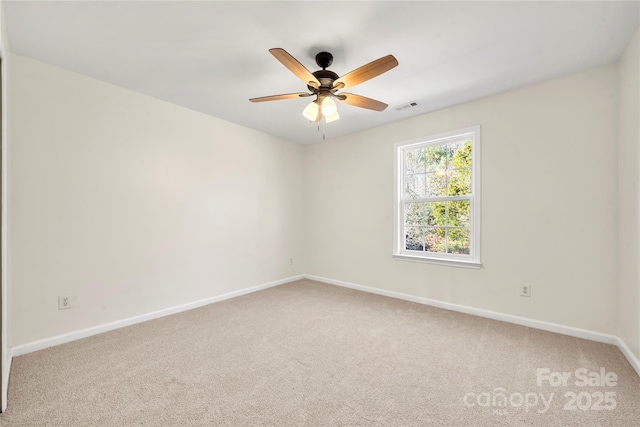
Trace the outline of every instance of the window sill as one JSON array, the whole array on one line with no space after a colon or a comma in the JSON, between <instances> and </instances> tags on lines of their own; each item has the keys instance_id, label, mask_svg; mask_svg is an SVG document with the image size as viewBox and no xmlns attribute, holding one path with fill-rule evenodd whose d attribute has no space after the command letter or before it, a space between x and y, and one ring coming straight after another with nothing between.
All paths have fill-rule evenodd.
<instances>
[{"instance_id":1,"label":"window sill","mask_svg":"<svg viewBox=\"0 0 640 427\"><path fill-rule=\"evenodd\" d=\"M475 269L479 269L483 266L480 262L461 260L444 259L427 257L407 255L405 254L393 254L393 258L397 260L404 261L416 262L432 264L449 266L454 267Z\"/></svg>"}]
</instances>

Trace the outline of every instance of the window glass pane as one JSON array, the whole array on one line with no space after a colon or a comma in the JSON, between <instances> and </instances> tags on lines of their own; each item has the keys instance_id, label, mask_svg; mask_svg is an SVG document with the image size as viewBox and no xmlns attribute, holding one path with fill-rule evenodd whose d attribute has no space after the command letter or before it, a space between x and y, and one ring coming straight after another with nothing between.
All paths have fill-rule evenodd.
<instances>
[{"instance_id":1,"label":"window glass pane","mask_svg":"<svg viewBox=\"0 0 640 427\"><path fill-rule=\"evenodd\" d=\"M435 226L444 225L445 202L424 202L424 214L425 220L424 225L431 226Z\"/></svg>"},{"instance_id":2,"label":"window glass pane","mask_svg":"<svg viewBox=\"0 0 640 427\"><path fill-rule=\"evenodd\" d=\"M470 254L470 230L467 228L450 228L447 230L448 244L448 252L454 254Z\"/></svg>"},{"instance_id":3,"label":"window glass pane","mask_svg":"<svg viewBox=\"0 0 640 427\"><path fill-rule=\"evenodd\" d=\"M426 169L427 172L431 171L444 170L446 167L447 158L446 146L442 145L433 145L435 146L430 146L425 149L425 153Z\"/></svg>"},{"instance_id":4,"label":"window glass pane","mask_svg":"<svg viewBox=\"0 0 640 427\"><path fill-rule=\"evenodd\" d=\"M457 195L467 195L471 194L471 168L464 168L458 169L450 170L448 174L449 179L448 186L448 195L454 196Z\"/></svg>"},{"instance_id":5,"label":"window glass pane","mask_svg":"<svg viewBox=\"0 0 640 427\"><path fill-rule=\"evenodd\" d=\"M433 172L426 174L426 178L425 193L427 197L440 196L445 196L447 188L446 187L446 179L445 170L438 170L440 171Z\"/></svg>"},{"instance_id":6,"label":"window glass pane","mask_svg":"<svg viewBox=\"0 0 640 427\"><path fill-rule=\"evenodd\" d=\"M471 168L471 162L472 152L471 147L471 140L464 140L446 144L447 162L448 168L450 169Z\"/></svg>"},{"instance_id":7,"label":"window glass pane","mask_svg":"<svg viewBox=\"0 0 640 427\"><path fill-rule=\"evenodd\" d=\"M405 220L404 224L408 226L445 226L444 222L445 202L427 202L417 203L409 202L405 204Z\"/></svg>"},{"instance_id":8,"label":"window glass pane","mask_svg":"<svg viewBox=\"0 0 640 427\"><path fill-rule=\"evenodd\" d=\"M405 225L427 225L427 220L426 203L405 203Z\"/></svg>"},{"instance_id":9,"label":"window glass pane","mask_svg":"<svg viewBox=\"0 0 640 427\"><path fill-rule=\"evenodd\" d=\"M431 252L438 252L445 253L445 237L446 235L445 228L439 227L427 227L424 240L425 242L425 250Z\"/></svg>"},{"instance_id":10,"label":"window glass pane","mask_svg":"<svg viewBox=\"0 0 640 427\"><path fill-rule=\"evenodd\" d=\"M425 152L424 148L406 151L405 152L405 162L404 160L405 173L419 173L425 171Z\"/></svg>"},{"instance_id":11,"label":"window glass pane","mask_svg":"<svg viewBox=\"0 0 640 427\"><path fill-rule=\"evenodd\" d=\"M447 187L449 195L471 194L471 179L472 157L471 140L464 140L453 143L447 144L447 156L448 180Z\"/></svg>"},{"instance_id":12,"label":"window glass pane","mask_svg":"<svg viewBox=\"0 0 640 427\"><path fill-rule=\"evenodd\" d=\"M447 225L446 222L446 211L448 202L426 202L427 220L427 225L432 226L439 226L443 227Z\"/></svg>"},{"instance_id":13,"label":"window glass pane","mask_svg":"<svg viewBox=\"0 0 640 427\"><path fill-rule=\"evenodd\" d=\"M447 202L447 221L446 225L451 226L470 227L470 203L467 199L463 201L457 201Z\"/></svg>"},{"instance_id":14,"label":"window glass pane","mask_svg":"<svg viewBox=\"0 0 640 427\"><path fill-rule=\"evenodd\" d=\"M411 175L405 175L405 198L420 198L424 196L425 192L425 174L413 174Z\"/></svg>"},{"instance_id":15,"label":"window glass pane","mask_svg":"<svg viewBox=\"0 0 640 427\"><path fill-rule=\"evenodd\" d=\"M423 233L421 227L405 227L405 250L413 250L422 251L424 250L423 239Z\"/></svg>"}]
</instances>

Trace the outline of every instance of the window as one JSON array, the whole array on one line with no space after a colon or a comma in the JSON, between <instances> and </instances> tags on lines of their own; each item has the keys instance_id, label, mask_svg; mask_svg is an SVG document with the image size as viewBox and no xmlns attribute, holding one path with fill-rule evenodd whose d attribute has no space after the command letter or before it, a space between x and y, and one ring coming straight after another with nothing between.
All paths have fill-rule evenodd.
<instances>
[{"instance_id":1,"label":"window","mask_svg":"<svg viewBox=\"0 0 640 427\"><path fill-rule=\"evenodd\" d=\"M416 260L451 265L480 268L480 126L469 128L396 144L396 209L394 258Z\"/></svg>"}]
</instances>

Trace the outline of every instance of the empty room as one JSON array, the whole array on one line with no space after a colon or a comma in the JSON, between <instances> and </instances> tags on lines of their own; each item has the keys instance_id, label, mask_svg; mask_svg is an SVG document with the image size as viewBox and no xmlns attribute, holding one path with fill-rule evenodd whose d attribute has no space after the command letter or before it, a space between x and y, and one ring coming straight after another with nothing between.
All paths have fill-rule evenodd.
<instances>
[{"instance_id":1,"label":"empty room","mask_svg":"<svg viewBox=\"0 0 640 427\"><path fill-rule=\"evenodd\" d=\"M429 1L0 1L1 161L0 426L640 426L640 1L435 2Z\"/></svg>"}]
</instances>

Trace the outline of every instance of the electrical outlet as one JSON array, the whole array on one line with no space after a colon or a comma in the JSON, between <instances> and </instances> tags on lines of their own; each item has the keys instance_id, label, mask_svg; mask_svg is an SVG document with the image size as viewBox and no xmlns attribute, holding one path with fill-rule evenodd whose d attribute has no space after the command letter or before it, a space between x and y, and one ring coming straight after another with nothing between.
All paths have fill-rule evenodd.
<instances>
[{"instance_id":1,"label":"electrical outlet","mask_svg":"<svg viewBox=\"0 0 640 427\"><path fill-rule=\"evenodd\" d=\"M66 295L64 296L59 296L58 299L58 309L60 310L69 309L73 307L73 298L70 296Z\"/></svg>"},{"instance_id":2,"label":"electrical outlet","mask_svg":"<svg viewBox=\"0 0 640 427\"><path fill-rule=\"evenodd\" d=\"M531 297L531 285L522 285L521 288L520 292L520 296L527 297Z\"/></svg>"},{"instance_id":3,"label":"electrical outlet","mask_svg":"<svg viewBox=\"0 0 640 427\"><path fill-rule=\"evenodd\" d=\"M293 265L293 258L290 258L290 260L289 265Z\"/></svg>"}]
</instances>

